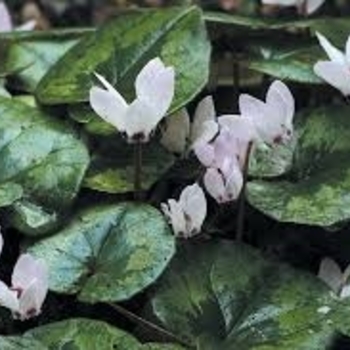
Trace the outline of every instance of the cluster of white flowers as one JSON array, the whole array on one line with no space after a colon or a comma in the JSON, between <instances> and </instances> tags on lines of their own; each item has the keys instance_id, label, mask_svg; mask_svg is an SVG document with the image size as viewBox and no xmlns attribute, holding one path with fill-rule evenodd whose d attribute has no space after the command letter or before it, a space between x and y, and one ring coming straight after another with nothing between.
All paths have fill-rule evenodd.
<instances>
[{"instance_id":1,"label":"cluster of white flowers","mask_svg":"<svg viewBox=\"0 0 350 350\"><path fill-rule=\"evenodd\" d=\"M267 91L266 103L246 94L241 95L239 101L240 115L224 115L217 118L212 97L207 97L198 105L192 124L185 109L168 118L161 142L173 152L182 154L192 149L206 169L203 181L207 191L219 204L235 200L240 194L244 181L243 177L244 167L253 145L263 142L273 146L282 143L291 138L293 133L294 99L287 86L279 81L275 81ZM113 125L117 130L126 134L129 143L148 141L152 132L168 111L174 95L175 76L173 67L166 67L159 57L148 62L138 75L135 83L136 99L129 105L116 89L102 76L95 74L104 88L93 86L90 91L90 103L95 112L106 121ZM207 201L203 190L197 183L184 188L178 201L170 199L167 204L162 204L162 209L172 226L176 236L188 238L200 232L207 213Z\"/></svg>"}]
</instances>

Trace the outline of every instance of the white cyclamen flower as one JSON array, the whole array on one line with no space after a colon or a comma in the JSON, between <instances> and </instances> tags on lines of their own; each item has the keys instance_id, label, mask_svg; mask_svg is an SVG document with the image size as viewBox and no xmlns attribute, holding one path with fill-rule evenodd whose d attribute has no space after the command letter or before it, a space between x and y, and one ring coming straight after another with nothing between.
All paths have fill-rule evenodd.
<instances>
[{"instance_id":1,"label":"white cyclamen flower","mask_svg":"<svg viewBox=\"0 0 350 350\"><path fill-rule=\"evenodd\" d=\"M14 268L10 288L0 280L0 305L11 310L15 318L22 320L27 320L40 314L42 305L46 297L48 290L48 272L45 264L41 261L34 259L30 254L25 254L20 256Z\"/></svg>"},{"instance_id":2,"label":"white cyclamen flower","mask_svg":"<svg viewBox=\"0 0 350 350\"><path fill-rule=\"evenodd\" d=\"M90 91L90 102L91 106L98 115L116 128L121 132L126 133L129 142L148 142L151 133L166 114L171 104L174 95L175 75L173 67L165 67L160 58L155 58L148 62L138 75L135 82L136 98L131 104L128 104L118 91L103 77L97 73L96 76L104 87L104 89L96 86L92 87Z\"/></svg>"},{"instance_id":3,"label":"white cyclamen flower","mask_svg":"<svg viewBox=\"0 0 350 350\"><path fill-rule=\"evenodd\" d=\"M324 36L319 33L316 33L319 42L329 58L329 61L320 61L315 64L314 69L315 74L324 80L329 84L340 91L345 96L350 96L350 36L348 39L346 45L345 54L331 44Z\"/></svg>"},{"instance_id":4,"label":"white cyclamen flower","mask_svg":"<svg viewBox=\"0 0 350 350\"><path fill-rule=\"evenodd\" d=\"M189 146L193 146L200 140L208 140L212 139L217 131L217 126L213 133L212 128L207 129L207 121L215 122L216 118L216 114L213 100L211 96L208 96L201 100L197 107L193 117L193 121L191 124L189 115L185 107L178 112L166 118L165 130L162 135L161 141L162 145L172 152L180 155L184 153Z\"/></svg>"},{"instance_id":5,"label":"white cyclamen flower","mask_svg":"<svg viewBox=\"0 0 350 350\"><path fill-rule=\"evenodd\" d=\"M345 298L350 297L350 285L349 281L350 273L350 264L343 272L337 263L333 260L329 258L324 258L321 262L318 274L318 277L323 281L341 298Z\"/></svg>"},{"instance_id":6,"label":"white cyclamen flower","mask_svg":"<svg viewBox=\"0 0 350 350\"><path fill-rule=\"evenodd\" d=\"M195 185L188 186L183 190L178 201L173 199L169 199L167 204L163 203L161 206L163 212L170 222L176 237L189 238L201 232L201 228L207 214L207 202L203 190L198 184L193 184Z\"/></svg>"},{"instance_id":7,"label":"white cyclamen flower","mask_svg":"<svg viewBox=\"0 0 350 350\"><path fill-rule=\"evenodd\" d=\"M250 121L255 127L257 134L261 141L272 146L278 144L284 143L291 139L293 134L293 119L295 111L295 103L294 98L288 87L282 81L274 81L271 85L267 93L266 102L260 100L247 94L242 94L239 99L240 112L243 117L249 119Z\"/></svg>"},{"instance_id":8,"label":"white cyclamen flower","mask_svg":"<svg viewBox=\"0 0 350 350\"><path fill-rule=\"evenodd\" d=\"M320 8L325 1L326 0L262 0L262 3L266 5L275 5L282 6L286 7L293 6L297 7L300 13L309 15L313 13L319 8Z\"/></svg>"}]
</instances>

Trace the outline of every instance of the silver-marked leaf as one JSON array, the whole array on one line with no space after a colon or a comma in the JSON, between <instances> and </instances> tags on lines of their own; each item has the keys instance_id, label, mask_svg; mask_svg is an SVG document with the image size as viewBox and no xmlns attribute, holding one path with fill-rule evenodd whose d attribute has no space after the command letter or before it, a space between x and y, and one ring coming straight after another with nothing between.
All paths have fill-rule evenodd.
<instances>
[{"instance_id":1,"label":"silver-marked leaf","mask_svg":"<svg viewBox=\"0 0 350 350\"><path fill-rule=\"evenodd\" d=\"M297 147L294 157L294 161L291 171L283 179L272 181L251 181L248 186L248 199L251 204L264 213L279 221L321 226L331 226L349 220L350 216L350 143L349 139L350 127L349 108L344 106L330 106L316 109L307 112L300 116L300 121L296 132L298 136Z\"/></svg>"},{"instance_id":2,"label":"silver-marked leaf","mask_svg":"<svg viewBox=\"0 0 350 350\"><path fill-rule=\"evenodd\" d=\"M136 76L145 64L154 57L160 56L166 65L174 66L176 74L176 89L174 101L170 112L181 107L191 100L203 87L207 83L210 52L210 45L207 39L206 32L200 9L196 7L184 7L162 10L149 10L137 11L120 16L108 23L100 29L85 38L65 55L47 74L41 82L37 90L37 96L43 104L75 103L88 101L89 91L93 83L93 72L95 71L107 77L120 92L130 101L134 96L134 84Z\"/></svg>"},{"instance_id":3,"label":"silver-marked leaf","mask_svg":"<svg viewBox=\"0 0 350 350\"><path fill-rule=\"evenodd\" d=\"M99 321L80 318L81 319L71 319L50 324L35 328L26 332L23 336L0 336L0 348L3 350L98 350L181 350L182 348L176 345L168 344L148 344L142 345L135 337L120 329L113 327L106 323Z\"/></svg>"},{"instance_id":4,"label":"silver-marked leaf","mask_svg":"<svg viewBox=\"0 0 350 350\"><path fill-rule=\"evenodd\" d=\"M55 119L33 108L12 99L0 98L0 189L8 189L6 205L21 197L27 202L39 207L45 212L56 215L67 210L76 196L85 172L89 163L89 155L85 145L74 131L69 124Z\"/></svg>"},{"instance_id":5,"label":"silver-marked leaf","mask_svg":"<svg viewBox=\"0 0 350 350\"><path fill-rule=\"evenodd\" d=\"M6 57L5 72L9 73L13 73L19 78L20 82L16 87L29 92L34 92L38 83L46 73L58 60L61 57L83 37L87 33L92 30L78 29L72 30L49 31L41 32L13 32L4 36L3 40L8 41L8 51Z\"/></svg>"},{"instance_id":6,"label":"silver-marked leaf","mask_svg":"<svg viewBox=\"0 0 350 350\"><path fill-rule=\"evenodd\" d=\"M228 349L253 350L326 350L338 326L329 321L329 316L335 311L338 301L325 284L310 274L295 270L285 265L267 260L255 250L247 246L220 241L222 242L204 242L184 246L170 265L167 271L160 280L152 304L153 312L163 325L176 334L196 344L200 344L207 350Z\"/></svg>"},{"instance_id":7,"label":"silver-marked leaf","mask_svg":"<svg viewBox=\"0 0 350 350\"><path fill-rule=\"evenodd\" d=\"M78 294L78 298L83 301L94 303L102 301L119 301L128 299L148 286L156 280L163 271L174 254L175 248L175 241L170 229L162 215L158 210L150 206L124 203L117 205L94 207L76 216L67 227L53 236L43 240L34 245L29 251L35 256L42 258L46 263L50 272L50 289L57 292L71 294Z\"/></svg>"}]
</instances>

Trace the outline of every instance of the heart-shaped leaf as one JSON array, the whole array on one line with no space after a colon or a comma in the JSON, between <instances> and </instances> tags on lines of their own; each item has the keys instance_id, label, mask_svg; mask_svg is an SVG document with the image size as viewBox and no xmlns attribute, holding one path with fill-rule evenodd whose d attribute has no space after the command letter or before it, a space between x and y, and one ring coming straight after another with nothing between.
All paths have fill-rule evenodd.
<instances>
[{"instance_id":1,"label":"heart-shaped leaf","mask_svg":"<svg viewBox=\"0 0 350 350\"><path fill-rule=\"evenodd\" d=\"M297 349L314 350L326 350L338 326L330 317L335 317L338 300L322 282L310 274L295 270L285 265L265 259L255 250L246 246L223 241L219 242L211 241L184 246L170 265L166 273L161 279L152 302L153 314L171 331L197 344L201 344L207 350L227 349L256 350L293 350Z\"/></svg>"},{"instance_id":2,"label":"heart-shaped leaf","mask_svg":"<svg viewBox=\"0 0 350 350\"><path fill-rule=\"evenodd\" d=\"M37 96L43 104L72 103L88 101L89 91L93 83L93 75L94 71L106 76L108 80L112 81L119 91L130 100L134 95L134 82L137 75L144 65L152 58L160 56L166 64L174 66L176 73L176 89L175 98L171 109L175 110L189 102L203 87L207 83L210 51L210 46L206 36L206 32L200 10L195 7L185 7L163 10L147 10L130 13L119 17L105 25L101 29L85 38L62 58L48 73L41 82L37 91Z\"/></svg>"},{"instance_id":3,"label":"heart-shaped leaf","mask_svg":"<svg viewBox=\"0 0 350 350\"><path fill-rule=\"evenodd\" d=\"M119 301L128 299L148 286L156 280L163 271L174 254L175 248L175 241L170 229L162 215L158 210L147 205L126 204L108 206L94 207L76 217L69 226L52 237L43 240L33 246L30 250L32 254L43 259L47 263L50 273L50 289L57 292L71 294L77 294L80 300L93 303L103 301Z\"/></svg>"},{"instance_id":4,"label":"heart-shaped leaf","mask_svg":"<svg viewBox=\"0 0 350 350\"><path fill-rule=\"evenodd\" d=\"M284 179L273 181L251 181L248 186L248 198L250 203L258 209L279 221L322 226L330 226L348 220L350 216L350 143L348 135L350 131L349 107L330 106L309 111L300 117L300 121L297 126L298 143L294 158L294 163L291 171Z\"/></svg>"},{"instance_id":5,"label":"heart-shaped leaf","mask_svg":"<svg viewBox=\"0 0 350 350\"><path fill-rule=\"evenodd\" d=\"M0 201L0 205L8 205L20 197L47 212L56 215L68 209L79 190L82 179L89 163L89 157L86 147L76 134L69 124L57 120L33 108L14 100L0 97L0 150L1 154L0 161L0 185L2 189L6 189L6 200Z\"/></svg>"},{"instance_id":6,"label":"heart-shaped leaf","mask_svg":"<svg viewBox=\"0 0 350 350\"><path fill-rule=\"evenodd\" d=\"M27 332L22 336L0 336L0 348L3 350L67 350L120 350L181 350L182 348L176 345L166 344L147 344L143 345L135 338L126 332L111 326L104 322L86 319L71 319L35 328Z\"/></svg>"},{"instance_id":7,"label":"heart-shaped leaf","mask_svg":"<svg viewBox=\"0 0 350 350\"><path fill-rule=\"evenodd\" d=\"M47 31L43 32L14 32L6 36L2 39L8 41L8 51L6 56L5 71L9 73L14 72L20 81L20 85L16 86L26 91L33 92L41 79L49 69L53 65L57 62L59 58L78 42L89 30L74 29L74 30Z\"/></svg>"}]
</instances>

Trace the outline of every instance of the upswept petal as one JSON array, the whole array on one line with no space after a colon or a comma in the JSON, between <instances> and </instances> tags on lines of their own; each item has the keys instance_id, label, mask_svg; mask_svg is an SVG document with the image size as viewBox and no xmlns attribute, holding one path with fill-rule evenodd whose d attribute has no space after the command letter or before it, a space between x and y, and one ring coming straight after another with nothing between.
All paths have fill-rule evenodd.
<instances>
[{"instance_id":1,"label":"upswept petal","mask_svg":"<svg viewBox=\"0 0 350 350\"><path fill-rule=\"evenodd\" d=\"M19 302L17 298L17 292L13 291L6 286L1 280L0 283L0 306L2 306L9 309L14 312L18 312L19 308Z\"/></svg>"},{"instance_id":2,"label":"upswept petal","mask_svg":"<svg viewBox=\"0 0 350 350\"><path fill-rule=\"evenodd\" d=\"M314 69L315 74L319 76L329 84L335 88L341 91L344 96L350 96L350 72L349 68L345 65L341 63L326 61L322 61L315 64Z\"/></svg>"},{"instance_id":3,"label":"upswept petal","mask_svg":"<svg viewBox=\"0 0 350 350\"><path fill-rule=\"evenodd\" d=\"M164 117L170 106L174 96L175 86L175 73L173 67L165 67L160 58L155 58L148 63L140 72L136 79L135 86L137 99L144 101L149 105L153 106L154 110L158 113L155 118L158 122L163 117Z\"/></svg>"},{"instance_id":4,"label":"upswept petal","mask_svg":"<svg viewBox=\"0 0 350 350\"><path fill-rule=\"evenodd\" d=\"M318 10L323 4L326 1L324 0L307 0L306 3L306 12L307 14L311 14Z\"/></svg>"},{"instance_id":5,"label":"upswept petal","mask_svg":"<svg viewBox=\"0 0 350 350\"><path fill-rule=\"evenodd\" d=\"M128 105L124 98L122 96L106 79L101 75L95 72L94 73L95 76L105 88L106 90L112 94L120 105L125 107L126 109L128 106Z\"/></svg>"},{"instance_id":6,"label":"upswept petal","mask_svg":"<svg viewBox=\"0 0 350 350\"><path fill-rule=\"evenodd\" d=\"M230 169L228 171L224 171L224 173L226 180L226 196L228 200L236 200L239 196L241 192L243 185L243 175L237 163L232 162Z\"/></svg>"},{"instance_id":7,"label":"upswept petal","mask_svg":"<svg viewBox=\"0 0 350 350\"><path fill-rule=\"evenodd\" d=\"M13 26L10 14L8 9L6 5L2 0L0 3L0 32L8 32L12 30L13 28Z\"/></svg>"},{"instance_id":8,"label":"upswept petal","mask_svg":"<svg viewBox=\"0 0 350 350\"><path fill-rule=\"evenodd\" d=\"M40 313L41 309L42 303L43 302L39 303L39 299L37 297L39 290L38 280L34 279L28 287L29 288L25 289L19 299L19 310L18 312L21 320L23 321L32 317L36 316Z\"/></svg>"},{"instance_id":9,"label":"upswept petal","mask_svg":"<svg viewBox=\"0 0 350 350\"><path fill-rule=\"evenodd\" d=\"M17 288L24 290L30 285L31 285L34 279L43 280L47 281L47 269L44 263L40 260L36 259L29 254L22 254L19 258L14 268L11 281L12 287Z\"/></svg>"},{"instance_id":10,"label":"upswept petal","mask_svg":"<svg viewBox=\"0 0 350 350\"><path fill-rule=\"evenodd\" d=\"M211 144L204 142L197 142L194 148L194 151L198 159L205 167L209 167L214 165L215 159L215 146Z\"/></svg>"},{"instance_id":11,"label":"upswept petal","mask_svg":"<svg viewBox=\"0 0 350 350\"><path fill-rule=\"evenodd\" d=\"M324 258L321 262L318 274L318 277L324 282L336 293L338 293L342 285L343 281L343 274L338 264L333 260L329 258Z\"/></svg>"},{"instance_id":12,"label":"upswept petal","mask_svg":"<svg viewBox=\"0 0 350 350\"><path fill-rule=\"evenodd\" d=\"M206 172L203 179L205 187L208 193L220 204L225 203L227 200L226 195L226 191L223 177L222 176L217 169L213 168L209 168Z\"/></svg>"},{"instance_id":13,"label":"upswept petal","mask_svg":"<svg viewBox=\"0 0 350 350\"><path fill-rule=\"evenodd\" d=\"M343 299L350 297L350 285L347 285L343 287L339 295L340 298Z\"/></svg>"},{"instance_id":14,"label":"upswept petal","mask_svg":"<svg viewBox=\"0 0 350 350\"><path fill-rule=\"evenodd\" d=\"M95 112L97 114L108 123L112 125L120 131L122 132L125 131L125 115L127 111L127 107L117 99L116 99L114 94L112 92L102 89L98 87L92 87L90 90L90 96L89 98L91 107Z\"/></svg>"},{"instance_id":15,"label":"upswept petal","mask_svg":"<svg viewBox=\"0 0 350 350\"><path fill-rule=\"evenodd\" d=\"M316 35L320 44L332 62L343 63L345 63L345 55L338 49L329 42L327 38L320 33L316 31Z\"/></svg>"},{"instance_id":16,"label":"upswept petal","mask_svg":"<svg viewBox=\"0 0 350 350\"><path fill-rule=\"evenodd\" d=\"M171 225L172 225L175 236L186 236L187 226L186 220L185 217L181 204L174 200L175 199L172 199L168 200L169 209L171 214L170 221L171 219Z\"/></svg>"},{"instance_id":17,"label":"upswept petal","mask_svg":"<svg viewBox=\"0 0 350 350\"><path fill-rule=\"evenodd\" d=\"M167 117L165 121L165 129L162 134L161 140L160 141L162 145L170 151L177 154L182 154L185 152L190 132L190 119L186 109L184 108L174 114Z\"/></svg>"},{"instance_id":18,"label":"upswept petal","mask_svg":"<svg viewBox=\"0 0 350 350\"><path fill-rule=\"evenodd\" d=\"M295 101L293 96L291 92L287 86L281 81L277 80L272 83L267 93L266 100L266 104L271 105L274 109L278 110L284 123L288 126L292 125L292 121L295 113Z\"/></svg>"},{"instance_id":19,"label":"upswept petal","mask_svg":"<svg viewBox=\"0 0 350 350\"><path fill-rule=\"evenodd\" d=\"M239 106L240 114L244 117L248 116L249 117L253 119L258 119L263 118L264 112L266 107L264 102L254 97L247 94L241 94L239 97Z\"/></svg>"},{"instance_id":20,"label":"upswept petal","mask_svg":"<svg viewBox=\"0 0 350 350\"><path fill-rule=\"evenodd\" d=\"M191 131L191 136L190 140L191 144L195 143L198 140L203 138L203 134L207 134L209 129L208 128L209 124L213 128L216 118L216 113L214 103L212 96L207 96L200 101L195 111ZM216 134L214 133L213 137Z\"/></svg>"},{"instance_id":21,"label":"upswept petal","mask_svg":"<svg viewBox=\"0 0 350 350\"><path fill-rule=\"evenodd\" d=\"M207 203L204 192L200 186L196 183L186 187L181 193L179 201L185 213L190 220L189 225L191 226L186 230L191 234L200 232L204 220L205 220L207 213Z\"/></svg>"}]
</instances>

